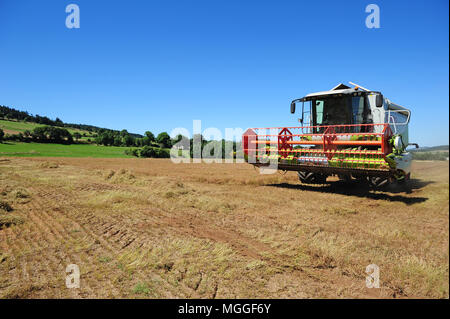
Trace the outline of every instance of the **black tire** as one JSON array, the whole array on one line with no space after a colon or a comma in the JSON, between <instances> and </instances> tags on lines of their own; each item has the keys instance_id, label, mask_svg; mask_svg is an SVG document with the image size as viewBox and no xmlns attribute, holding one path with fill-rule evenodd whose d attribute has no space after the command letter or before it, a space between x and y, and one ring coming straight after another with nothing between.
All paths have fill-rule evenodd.
<instances>
[{"instance_id":1,"label":"black tire","mask_svg":"<svg viewBox=\"0 0 450 319\"><path fill-rule=\"evenodd\" d=\"M379 189L387 187L390 183L390 182L389 178L380 177L376 176L369 176L367 178L370 186L373 188Z\"/></svg>"},{"instance_id":2,"label":"black tire","mask_svg":"<svg viewBox=\"0 0 450 319\"><path fill-rule=\"evenodd\" d=\"M402 176L399 176L402 178L397 178L397 183L400 185L405 185L409 182L410 178L410 173L407 174Z\"/></svg>"},{"instance_id":3,"label":"black tire","mask_svg":"<svg viewBox=\"0 0 450 319\"><path fill-rule=\"evenodd\" d=\"M299 179L302 183L309 184L324 184L326 181L326 176L322 174L314 173L312 172L298 171L298 175Z\"/></svg>"},{"instance_id":4,"label":"black tire","mask_svg":"<svg viewBox=\"0 0 450 319\"><path fill-rule=\"evenodd\" d=\"M352 181L352 177L349 175L338 175L339 181L340 181L344 183L351 183Z\"/></svg>"},{"instance_id":5,"label":"black tire","mask_svg":"<svg viewBox=\"0 0 450 319\"><path fill-rule=\"evenodd\" d=\"M410 173L408 173L405 177L401 179L396 181L397 182L396 184L404 191L408 193L411 193L412 189L412 186L410 182Z\"/></svg>"}]
</instances>

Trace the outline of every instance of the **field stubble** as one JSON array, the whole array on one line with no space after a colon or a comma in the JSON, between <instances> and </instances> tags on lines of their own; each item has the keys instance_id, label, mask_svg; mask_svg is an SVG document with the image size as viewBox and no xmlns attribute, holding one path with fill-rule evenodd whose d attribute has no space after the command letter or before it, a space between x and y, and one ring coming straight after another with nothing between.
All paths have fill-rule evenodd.
<instances>
[{"instance_id":1,"label":"field stubble","mask_svg":"<svg viewBox=\"0 0 450 319\"><path fill-rule=\"evenodd\" d=\"M5 298L259 298L404 298L415 297L448 298L449 272L449 207L448 162L414 162L413 179L409 190L372 191L360 186L345 186L336 181L328 186L307 186L299 184L294 173L261 175L247 164L173 164L168 160L144 159L34 158L33 159L3 158L0 162L0 217L11 221L0 225L0 297ZM76 263L81 269L81 288L68 290L65 285L65 266ZM366 267L371 263L380 267L380 289L369 289L365 287Z\"/></svg>"}]
</instances>

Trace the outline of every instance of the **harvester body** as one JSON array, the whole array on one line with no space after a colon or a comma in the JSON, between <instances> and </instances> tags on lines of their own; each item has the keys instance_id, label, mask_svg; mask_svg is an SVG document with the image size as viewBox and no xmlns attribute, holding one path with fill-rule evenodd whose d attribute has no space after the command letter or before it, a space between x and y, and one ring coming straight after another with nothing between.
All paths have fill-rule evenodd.
<instances>
[{"instance_id":1,"label":"harvester body","mask_svg":"<svg viewBox=\"0 0 450 319\"><path fill-rule=\"evenodd\" d=\"M385 185L395 180L401 182L410 178L411 154L405 150L409 144L408 127L411 111L390 101L377 91L373 91L357 86L350 88L342 83L331 90L309 94L291 102L291 114L301 109L300 127L250 128L243 135L243 149L246 160L255 166L297 171L301 181L307 183L324 183L328 175L336 175L345 180L356 179L364 179L376 187Z\"/></svg>"}]
</instances>

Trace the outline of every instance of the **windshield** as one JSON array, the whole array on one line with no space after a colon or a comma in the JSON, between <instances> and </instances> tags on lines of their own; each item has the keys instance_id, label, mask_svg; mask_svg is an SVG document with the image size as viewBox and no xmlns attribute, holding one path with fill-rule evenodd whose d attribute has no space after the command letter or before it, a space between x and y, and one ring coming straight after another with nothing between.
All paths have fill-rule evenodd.
<instances>
[{"instance_id":1,"label":"windshield","mask_svg":"<svg viewBox=\"0 0 450 319\"><path fill-rule=\"evenodd\" d=\"M312 126L331 125L354 124L364 124L368 123L368 116L370 112L365 102L365 96L343 96L341 97L320 97L311 101L312 111Z\"/></svg>"}]
</instances>

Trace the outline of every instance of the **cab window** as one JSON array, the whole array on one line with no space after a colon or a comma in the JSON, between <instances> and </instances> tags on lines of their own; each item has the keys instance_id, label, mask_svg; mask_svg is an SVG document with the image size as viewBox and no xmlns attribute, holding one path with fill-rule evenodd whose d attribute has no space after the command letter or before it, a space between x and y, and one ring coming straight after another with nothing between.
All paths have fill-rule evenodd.
<instances>
[{"instance_id":1,"label":"cab window","mask_svg":"<svg viewBox=\"0 0 450 319\"><path fill-rule=\"evenodd\" d=\"M322 125L323 121L323 115L324 101L322 100L319 100L315 101L316 105L315 109L316 113L316 118L315 125Z\"/></svg>"},{"instance_id":2,"label":"cab window","mask_svg":"<svg viewBox=\"0 0 450 319\"><path fill-rule=\"evenodd\" d=\"M364 97L360 96L356 96L358 97L352 97L351 104L352 102L352 119L353 124L360 124L364 123L366 114L365 109Z\"/></svg>"}]
</instances>

